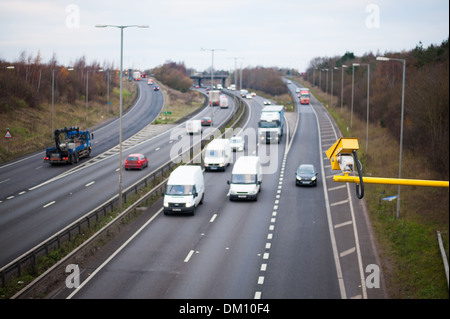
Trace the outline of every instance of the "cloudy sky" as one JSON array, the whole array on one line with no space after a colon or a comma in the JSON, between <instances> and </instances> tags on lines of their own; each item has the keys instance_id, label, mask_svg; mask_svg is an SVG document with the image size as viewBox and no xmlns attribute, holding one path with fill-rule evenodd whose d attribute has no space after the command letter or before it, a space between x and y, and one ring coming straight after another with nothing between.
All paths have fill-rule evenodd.
<instances>
[{"instance_id":1,"label":"cloudy sky","mask_svg":"<svg viewBox=\"0 0 450 319\"><path fill-rule=\"evenodd\" d=\"M314 57L342 56L347 51L360 55L370 52L376 53L410 50L421 41L425 48L431 44L441 44L449 35L449 0L412 1L400 0L249 0L130 0L124 1L106 0L0 0L0 59L12 62L16 61L22 51L34 56L40 51L45 63L55 54L58 62L68 66L83 55L88 62L114 62L118 67L120 60L120 30L116 28L94 28L98 24L127 25L149 25L148 29L129 28L124 30L124 67L147 68L160 65L167 61L184 62L187 67L203 71L211 66L211 52L200 49L214 49L214 69L233 70L236 62L238 66L293 67L303 72Z\"/></svg>"}]
</instances>

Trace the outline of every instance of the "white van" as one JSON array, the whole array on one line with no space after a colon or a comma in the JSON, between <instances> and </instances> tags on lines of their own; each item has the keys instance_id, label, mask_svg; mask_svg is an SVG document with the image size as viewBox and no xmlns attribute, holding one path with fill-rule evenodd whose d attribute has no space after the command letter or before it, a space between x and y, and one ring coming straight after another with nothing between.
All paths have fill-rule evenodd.
<instances>
[{"instance_id":1,"label":"white van","mask_svg":"<svg viewBox=\"0 0 450 319\"><path fill-rule=\"evenodd\" d=\"M227 96L223 95L220 95L220 99L219 104L221 109L228 108L229 106L228 100Z\"/></svg>"},{"instance_id":2,"label":"white van","mask_svg":"<svg viewBox=\"0 0 450 319\"><path fill-rule=\"evenodd\" d=\"M166 187L166 192L164 198L164 215L172 212L177 213L189 213L194 215L196 207L202 203L204 195L204 180L201 166L197 165L184 165L176 168L170 175Z\"/></svg>"},{"instance_id":3,"label":"white van","mask_svg":"<svg viewBox=\"0 0 450 319\"><path fill-rule=\"evenodd\" d=\"M213 170L221 170L225 171L227 166L229 165L232 157L231 147L229 139L222 139L216 138L207 145L204 157L204 166L206 171Z\"/></svg>"},{"instance_id":4,"label":"white van","mask_svg":"<svg viewBox=\"0 0 450 319\"><path fill-rule=\"evenodd\" d=\"M252 199L256 201L261 188L262 180L262 167L258 156L241 156L234 164L231 177L231 181L226 181L230 185L229 194L229 200L242 199Z\"/></svg>"},{"instance_id":5,"label":"white van","mask_svg":"<svg viewBox=\"0 0 450 319\"><path fill-rule=\"evenodd\" d=\"M201 134L202 130L201 124L201 120L191 120L186 122L186 130L187 134Z\"/></svg>"}]
</instances>

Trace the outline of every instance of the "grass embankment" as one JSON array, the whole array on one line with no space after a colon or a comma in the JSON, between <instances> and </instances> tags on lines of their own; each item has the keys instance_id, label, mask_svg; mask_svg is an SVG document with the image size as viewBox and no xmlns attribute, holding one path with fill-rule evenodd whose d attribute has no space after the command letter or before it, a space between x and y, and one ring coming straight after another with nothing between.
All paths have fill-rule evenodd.
<instances>
[{"instance_id":1,"label":"grass embankment","mask_svg":"<svg viewBox=\"0 0 450 319\"><path fill-rule=\"evenodd\" d=\"M6 112L0 112L0 128L9 129L13 137L11 140L2 139L0 146L0 163L13 160L28 154L45 149L50 146L54 145L54 138L52 130L52 107L51 103L45 103L35 108L30 108L24 105L16 105L14 110ZM86 100L80 99L73 104L63 103L54 103L54 129L73 126L77 126L81 129L86 129ZM88 101L88 120L87 127L91 128L109 119L119 116L120 110L120 102L119 100L120 92L119 88L114 88L110 95L111 104L108 111L107 105L94 101ZM125 111L132 104L136 97L137 91L136 83L132 82L124 81L123 96L123 107ZM9 144L9 154L8 151L8 142Z\"/></svg>"},{"instance_id":2,"label":"grass embankment","mask_svg":"<svg viewBox=\"0 0 450 319\"><path fill-rule=\"evenodd\" d=\"M418 186L401 186L401 201L400 218L396 218L396 201L386 202L382 198L398 194L398 186L394 185L372 184L365 184L365 200L371 221L378 243L380 257L389 297L405 299L410 298L421 298L426 299L449 298L447 282L442 259L437 240L437 231L441 232L447 256L449 256L449 188L422 187ZM354 117L350 128L350 110L344 106L342 110L335 96L333 102L334 107L328 107L328 110L338 125L344 137L359 137L358 159L362 162L364 176L398 178L399 141L393 139L386 129L377 124L371 123L369 129L368 149L366 153L366 121ZM413 152L403 149L402 160L402 178L438 180L438 174L428 169L424 159L420 157L420 152ZM312 92L321 101L324 106L330 104L330 96L314 87ZM299 79L295 79L305 86L311 88L311 84Z\"/></svg>"},{"instance_id":3,"label":"grass embankment","mask_svg":"<svg viewBox=\"0 0 450 319\"><path fill-rule=\"evenodd\" d=\"M198 92L194 90L183 93L160 84L160 87L164 94L165 98L165 104L159 116L154 120L153 124L172 124L177 123L186 117L200 109L204 104L205 100L205 96ZM170 111L170 114L165 113Z\"/></svg>"}]
</instances>

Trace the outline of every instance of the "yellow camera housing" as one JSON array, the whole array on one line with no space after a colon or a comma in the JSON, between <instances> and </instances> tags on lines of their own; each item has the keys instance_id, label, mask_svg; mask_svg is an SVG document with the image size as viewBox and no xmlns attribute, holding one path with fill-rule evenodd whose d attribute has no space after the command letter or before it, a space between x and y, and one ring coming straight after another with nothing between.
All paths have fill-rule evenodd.
<instances>
[{"instance_id":1,"label":"yellow camera housing","mask_svg":"<svg viewBox=\"0 0 450 319\"><path fill-rule=\"evenodd\" d=\"M344 157L349 156L353 159L353 155L352 154L353 150L358 150L359 148L358 138L350 138L342 137L334 143L326 152L327 157L330 159L332 170L341 170L345 172L349 172L350 170L343 169L341 164ZM352 169L353 164L349 164L350 168Z\"/></svg>"}]
</instances>

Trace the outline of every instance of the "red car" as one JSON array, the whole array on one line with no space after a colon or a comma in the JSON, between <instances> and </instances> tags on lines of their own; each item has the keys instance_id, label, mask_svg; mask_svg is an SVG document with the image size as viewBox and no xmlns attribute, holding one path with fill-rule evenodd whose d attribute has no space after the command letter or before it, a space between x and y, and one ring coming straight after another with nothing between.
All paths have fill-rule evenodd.
<instances>
[{"instance_id":1,"label":"red car","mask_svg":"<svg viewBox=\"0 0 450 319\"><path fill-rule=\"evenodd\" d=\"M144 167L148 167L148 160L145 155L141 154L130 154L125 161L125 170L132 169L143 169Z\"/></svg>"}]
</instances>

